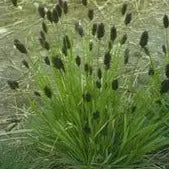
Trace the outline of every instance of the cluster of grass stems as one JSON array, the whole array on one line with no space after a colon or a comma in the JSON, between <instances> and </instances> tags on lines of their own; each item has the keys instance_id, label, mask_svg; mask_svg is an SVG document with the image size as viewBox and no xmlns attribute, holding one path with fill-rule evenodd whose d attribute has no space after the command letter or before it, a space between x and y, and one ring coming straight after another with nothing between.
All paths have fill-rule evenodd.
<instances>
[{"instance_id":1,"label":"cluster of grass stems","mask_svg":"<svg viewBox=\"0 0 169 169\"><path fill-rule=\"evenodd\" d=\"M144 162L169 144L169 130L168 125L169 121L168 106L167 102L168 98L167 93L169 89L168 42L166 41L162 47L164 54L164 62L160 66L156 64L151 56L148 45L149 37L149 32L144 30L142 34L138 45L140 52L148 57L149 66L145 74L138 69L139 63L142 58L139 58L136 63L132 64L132 59L128 45L129 40L126 33L119 41L117 38L119 34L115 26L110 26L109 31L104 22L95 22L95 11L88 7L88 0L82 0L81 8L86 11L89 21L85 24L77 22L75 24L75 30L64 27L64 20L69 14L69 2L60 0L52 9L45 9L43 5L39 5L38 11L42 20L42 28L38 39L41 46L41 53L39 52L36 41L31 41L33 47L29 50L18 40L14 41L15 46L24 56L22 63L31 72L36 88L33 92L36 95L30 98L30 113L29 117L26 121L26 127L31 128L32 132L28 137L28 141L35 147L43 158L49 158L50 164L49 168L60 166L64 168L81 169L100 169L136 168L153 167L155 163ZM132 21L133 14L128 9L128 4L124 3L121 10L126 28ZM55 42L50 42L50 31L55 28L59 32ZM164 15L163 22L167 40L169 24L168 16ZM8 83L11 89L16 90L20 87L17 81L9 80ZM140 84L139 79L141 77L148 79L145 83Z\"/></svg>"}]
</instances>

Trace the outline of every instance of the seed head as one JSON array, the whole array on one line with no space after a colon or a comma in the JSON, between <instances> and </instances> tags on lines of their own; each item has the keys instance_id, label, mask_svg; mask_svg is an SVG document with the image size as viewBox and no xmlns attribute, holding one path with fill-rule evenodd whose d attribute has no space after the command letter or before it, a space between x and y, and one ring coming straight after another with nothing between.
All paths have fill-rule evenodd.
<instances>
[{"instance_id":1,"label":"seed head","mask_svg":"<svg viewBox=\"0 0 169 169\"><path fill-rule=\"evenodd\" d=\"M53 97L52 96L52 92L51 89L47 86L45 86L44 91L45 95L49 98Z\"/></svg>"},{"instance_id":2,"label":"seed head","mask_svg":"<svg viewBox=\"0 0 169 169\"><path fill-rule=\"evenodd\" d=\"M97 31L98 24L96 23L94 23L92 29L92 35L95 36Z\"/></svg>"},{"instance_id":3,"label":"seed head","mask_svg":"<svg viewBox=\"0 0 169 169\"><path fill-rule=\"evenodd\" d=\"M163 80L161 84L161 88L160 93L163 94L168 92L169 90L169 79L165 79L167 80Z\"/></svg>"},{"instance_id":4,"label":"seed head","mask_svg":"<svg viewBox=\"0 0 169 169\"><path fill-rule=\"evenodd\" d=\"M153 67L150 67L148 73L148 75L153 76L155 72L154 71Z\"/></svg>"},{"instance_id":5,"label":"seed head","mask_svg":"<svg viewBox=\"0 0 169 169\"><path fill-rule=\"evenodd\" d=\"M75 60L78 67L79 66L81 65L81 59L78 55Z\"/></svg>"},{"instance_id":6,"label":"seed head","mask_svg":"<svg viewBox=\"0 0 169 169\"><path fill-rule=\"evenodd\" d=\"M44 59L44 60L46 64L46 65L50 65L50 61L48 56L47 55Z\"/></svg>"},{"instance_id":7,"label":"seed head","mask_svg":"<svg viewBox=\"0 0 169 169\"><path fill-rule=\"evenodd\" d=\"M57 12L59 18L60 17L62 16L62 9L58 3L55 8Z\"/></svg>"},{"instance_id":8,"label":"seed head","mask_svg":"<svg viewBox=\"0 0 169 169\"><path fill-rule=\"evenodd\" d=\"M17 0L11 0L12 4L16 7L17 7Z\"/></svg>"},{"instance_id":9,"label":"seed head","mask_svg":"<svg viewBox=\"0 0 169 169\"><path fill-rule=\"evenodd\" d=\"M38 10L40 17L44 18L45 16L45 10L43 5L39 5Z\"/></svg>"},{"instance_id":10,"label":"seed head","mask_svg":"<svg viewBox=\"0 0 169 169\"><path fill-rule=\"evenodd\" d=\"M112 88L113 90L117 90L119 85L118 82L118 80L116 79L112 81Z\"/></svg>"},{"instance_id":11,"label":"seed head","mask_svg":"<svg viewBox=\"0 0 169 169\"><path fill-rule=\"evenodd\" d=\"M91 66L89 66L89 72L91 76L93 72L93 67Z\"/></svg>"},{"instance_id":12,"label":"seed head","mask_svg":"<svg viewBox=\"0 0 169 169\"><path fill-rule=\"evenodd\" d=\"M19 88L19 83L17 81L13 80L8 80L7 82L10 88L14 90L18 88Z\"/></svg>"},{"instance_id":13,"label":"seed head","mask_svg":"<svg viewBox=\"0 0 169 169\"><path fill-rule=\"evenodd\" d=\"M140 41L140 43L139 43L142 48L143 48L147 45L149 37L148 35L148 31L144 31L141 36Z\"/></svg>"},{"instance_id":14,"label":"seed head","mask_svg":"<svg viewBox=\"0 0 169 169\"><path fill-rule=\"evenodd\" d=\"M169 64L167 64L165 68L165 74L168 79L169 77Z\"/></svg>"},{"instance_id":15,"label":"seed head","mask_svg":"<svg viewBox=\"0 0 169 169\"><path fill-rule=\"evenodd\" d=\"M88 124L86 124L83 129L86 134L90 134L91 133L91 129Z\"/></svg>"},{"instance_id":16,"label":"seed head","mask_svg":"<svg viewBox=\"0 0 169 169\"><path fill-rule=\"evenodd\" d=\"M131 109L131 113L134 113L135 112L137 107L136 106L132 106Z\"/></svg>"},{"instance_id":17,"label":"seed head","mask_svg":"<svg viewBox=\"0 0 169 169\"><path fill-rule=\"evenodd\" d=\"M168 15L165 14L163 18L163 22L164 28L168 28L169 26L169 20Z\"/></svg>"},{"instance_id":18,"label":"seed head","mask_svg":"<svg viewBox=\"0 0 169 169\"><path fill-rule=\"evenodd\" d=\"M48 31L47 26L45 22L42 22L42 28L45 33L49 32Z\"/></svg>"},{"instance_id":19,"label":"seed head","mask_svg":"<svg viewBox=\"0 0 169 169\"><path fill-rule=\"evenodd\" d=\"M64 14L67 14L68 12L68 4L66 0L65 2L64 0L63 7Z\"/></svg>"},{"instance_id":20,"label":"seed head","mask_svg":"<svg viewBox=\"0 0 169 169\"><path fill-rule=\"evenodd\" d=\"M21 53L26 54L28 53L26 47L17 39L15 39L14 42L15 47L21 52Z\"/></svg>"},{"instance_id":21,"label":"seed head","mask_svg":"<svg viewBox=\"0 0 169 169\"><path fill-rule=\"evenodd\" d=\"M94 16L94 10L93 9L89 9L88 12L88 18L91 20L93 20Z\"/></svg>"},{"instance_id":22,"label":"seed head","mask_svg":"<svg viewBox=\"0 0 169 169\"><path fill-rule=\"evenodd\" d=\"M82 4L85 6L87 6L88 2L87 0L82 0Z\"/></svg>"},{"instance_id":23,"label":"seed head","mask_svg":"<svg viewBox=\"0 0 169 169\"><path fill-rule=\"evenodd\" d=\"M132 13L127 13L126 17L125 18L125 24L127 25L131 22L132 18Z\"/></svg>"},{"instance_id":24,"label":"seed head","mask_svg":"<svg viewBox=\"0 0 169 169\"><path fill-rule=\"evenodd\" d=\"M50 46L48 42L41 38L39 38L40 43L43 48L47 50L50 50Z\"/></svg>"},{"instance_id":25,"label":"seed head","mask_svg":"<svg viewBox=\"0 0 169 169\"><path fill-rule=\"evenodd\" d=\"M127 64L129 59L129 52L130 52L128 48L125 50L124 57L124 64Z\"/></svg>"},{"instance_id":26,"label":"seed head","mask_svg":"<svg viewBox=\"0 0 169 169\"><path fill-rule=\"evenodd\" d=\"M97 75L100 80L102 77L102 72L100 68L97 70Z\"/></svg>"},{"instance_id":27,"label":"seed head","mask_svg":"<svg viewBox=\"0 0 169 169\"><path fill-rule=\"evenodd\" d=\"M84 65L84 69L87 74L89 71L89 65L87 63Z\"/></svg>"},{"instance_id":28,"label":"seed head","mask_svg":"<svg viewBox=\"0 0 169 169\"><path fill-rule=\"evenodd\" d=\"M127 34L124 34L120 41L121 46L122 45L126 43L125 42L127 41Z\"/></svg>"},{"instance_id":29,"label":"seed head","mask_svg":"<svg viewBox=\"0 0 169 169\"><path fill-rule=\"evenodd\" d=\"M101 87L101 82L100 81L96 81L96 86L99 90Z\"/></svg>"},{"instance_id":30,"label":"seed head","mask_svg":"<svg viewBox=\"0 0 169 169\"><path fill-rule=\"evenodd\" d=\"M34 95L40 97L41 95L39 92L35 91L34 90Z\"/></svg>"},{"instance_id":31,"label":"seed head","mask_svg":"<svg viewBox=\"0 0 169 169\"><path fill-rule=\"evenodd\" d=\"M45 42L46 38L45 35L43 31L40 31L40 38L44 40Z\"/></svg>"},{"instance_id":32,"label":"seed head","mask_svg":"<svg viewBox=\"0 0 169 169\"><path fill-rule=\"evenodd\" d=\"M63 70L65 73L65 70L63 62L58 56L54 57L52 60L53 64L56 69Z\"/></svg>"},{"instance_id":33,"label":"seed head","mask_svg":"<svg viewBox=\"0 0 169 169\"><path fill-rule=\"evenodd\" d=\"M68 55L68 49L63 45L62 49L62 53L66 56Z\"/></svg>"},{"instance_id":34,"label":"seed head","mask_svg":"<svg viewBox=\"0 0 169 169\"><path fill-rule=\"evenodd\" d=\"M78 22L76 23L75 24L75 29L78 34L82 37L84 36L84 31L82 25Z\"/></svg>"},{"instance_id":35,"label":"seed head","mask_svg":"<svg viewBox=\"0 0 169 169\"><path fill-rule=\"evenodd\" d=\"M126 11L127 13L127 9L128 5L126 1L125 4L124 2L121 10L121 14L124 15L125 15Z\"/></svg>"},{"instance_id":36,"label":"seed head","mask_svg":"<svg viewBox=\"0 0 169 169\"><path fill-rule=\"evenodd\" d=\"M110 67L111 58L111 54L108 52L107 52L104 57L104 64L106 67L106 69L109 69Z\"/></svg>"},{"instance_id":37,"label":"seed head","mask_svg":"<svg viewBox=\"0 0 169 169\"><path fill-rule=\"evenodd\" d=\"M101 23L98 25L97 32L97 37L100 41L101 39L101 37L102 39L105 33L105 27L103 23Z\"/></svg>"},{"instance_id":38,"label":"seed head","mask_svg":"<svg viewBox=\"0 0 169 169\"><path fill-rule=\"evenodd\" d=\"M63 2L64 4L63 0L58 0L58 3L60 7L63 7Z\"/></svg>"},{"instance_id":39,"label":"seed head","mask_svg":"<svg viewBox=\"0 0 169 169\"><path fill-rule=\"evenodd\" d=\"M46 14L47 14L47 19L52 23L53 22L52 13L49 9Z\"/></svg>"},{"instance_id":40,"label":"seed head","mask_svg":"<svg viewBox=\"0 0 169 169\"><path fill-rule=\"evenodd\" d=\"M85 94L83 94L83 98L86 102L90 102L92 97L91 98L91 94L88 92Z\"/></svg>"},{"instance_id":41,"label":"seed head","mask_svg":"<svg viewBox=\"0 0 169 169\"><path fill-rule=\"evenodd\" d=\"M165 55L167 54L167 50L165 45L162 45L162 50Z\"/></svg>"},{"instance_id":42,"label":"seed head","mask_svg":"<svg viewBox=\"0 0 169 169\"><path fill-rule=\"evenodd\" d=\"M25 67L29 69L29 66L28 62L24 59L22 62L22 63Z\"/></svg>"},{"instance_id":43,"label":"seed head","mask_svg":"<svg viewBox=\"0 0 169 169\"><path fill-rule=\"evenodd\" d=\"M94 113L93 111L93 119L96 120L100 118L100 113L97 109Z\"/></svg>"},{"instance_id":44,"label":"seed head","mask_svg":"<svg viewBox=\"0 0 169 169\"><path fill-rule=\"evenodd\" d=\"M110 37L111 41L113 41L114 42L117 37L117 31L115 26L114 25L111 29L110 33Z\"/></svg>"},{"instance_id":45,"label":"seed head","mask_svg":"<svg viewBox=\"0 0 169 169\"><path fill-rule=\"evenodd\" d=\"M93 47L93 42L91 40L89 43L89 50L92 51Z\"/></svg>"},{"instance_id":46,"label":"seed head","mask_svg":"<svg viewBox=\"0 0 169 169\"><path fill-rule=\"evenodd\" d=\"M52 18L53 22L58 23L59 19L58 13L57 12L55 7L52 12Z\"/></svg>"},{"instance_id":47,"label":"seed head","mask_svg":"<svg viewBox=\"0 0 169 169\"><path fill-rule=\"evenodd\" d=\"M63 44L65 48L70 49L71 47L71 43L68 35L65 35L63 39Z\"/></svg>"},{"instance_id":48,"label":"seed head","mask_svg":"<svg viewBox=\"0 0 169 169\"><path fill-rule=\"evenodd\" d=\"M108 51L110 52L112 49L113 45L111 39L108 43Z\"/></svg>"}]
</instances>

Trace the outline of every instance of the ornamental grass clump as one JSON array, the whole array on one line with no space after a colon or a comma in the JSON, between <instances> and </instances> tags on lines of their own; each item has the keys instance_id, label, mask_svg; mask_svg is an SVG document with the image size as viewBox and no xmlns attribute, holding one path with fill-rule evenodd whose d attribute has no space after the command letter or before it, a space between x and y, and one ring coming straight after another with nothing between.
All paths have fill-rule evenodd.
<instances>
[{"instance_id":1,"label":"ornamental grass clump","mask_svg":"<svg viewBox=\"0 0 169 169\"><path fill-rule=\"evenodd\" d=\"M86 21L89 21L89 26L79 22L72 22L72 27L67 29L63 24L67 16L59 14L59 10L63 10L64 2L62 7L61 0L57 8L47 9L47 13L39 12L42 18L42 24L45 23L48 31L43 30L40 34L39 43L36 41L35 49L27 48L19 41L15 41L15 46L21 54L28 56L29 69L32 76L35 87L33 90L35 96L31 98L30 112L28 120L28 127L32 129L29 139L39 151L40 156L49 158L51 166L59 166L60 168L85 169L96 169L127 168L150 167L155 164L143 164L144 160L152 157L154 153L169 145L169 129L167 124L169 120L167 101L167 91L169 93L168 64L165 70L166 79L162 81L163 75L160 68L153 72L153 76L146 76L140 68L136 73L136 67L127 44L123 45L128 39L125 33L121 40L117 36L117 31L115 26L106 25L102 22L95 24L95 16L92 21L87 18L88 8L85 6L86 14ZM147 47L149 38L148 31L144 31L141 36L138 46L141 51ZM7 82L11 89L19 89L19 82L11 80ZM50 36L51 29L57 29L57 35L55 41L51 41ZM146 77L147 79L143 84L137 79ZM123 6L122 15L126 14L127 7ZM87 7L88 1L82 0L82 4ZM92 51L89 45L92 41ZM109 45L109 51L104 45ZM156 104L158 100L163 104ZM119 30L118 35L123 35ZM143 71L149 71L146 67ZM20 47L16 47L19 43ZM148 64L148 68L152 66ZM130 19L127 24L132 20Z\"/></svg>"}]
</instances>

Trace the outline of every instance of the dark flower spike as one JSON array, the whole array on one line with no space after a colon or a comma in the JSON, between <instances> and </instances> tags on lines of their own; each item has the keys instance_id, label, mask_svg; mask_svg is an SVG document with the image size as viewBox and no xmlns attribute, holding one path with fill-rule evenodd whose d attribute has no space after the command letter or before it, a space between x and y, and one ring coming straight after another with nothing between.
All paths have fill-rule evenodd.
<instances>
[{"instance_id":1,"label":"dark flower spike","mask_svg":"<svg viewBox=\"0 0 169 169\"><path fill-rule=\"evenodd\" d=\"M101 87L101 82L100 81L96 81L96 86L99 90Z\"/></svg>"},{"instance_id":2,"label":"dark flower spike","mask_svg":"<svg viewBox=\"0 0 169 169\"><path fill-rule=\"evenodd\" d=\"M89 71L89 65L87 63L84 65L84 69L87 74Z\"/></svg>"},{"instance_id":3,"label":"dark flower spike","mask_svg":"<svg viewBox=\"0 0 169 169\"><path fill-rule=\"evenodd\" d=\"M88 12L88 18L91 20L93 20L94 16L94 10L93 9L89 9Z\"/></svg>"},{"instance_id":4,"label":"dark flower spike","mask_svg":"<svg viewBox=\"0 0 169 169\"><path fill-rule=\"evenodd\" d=\"M42 28L45 33L49 32L48 31L47 26L45 22L42 22Z\"/></svg>"},{"instance_id":5,"label":"dark flower spike","mask_svg":"<svg viewBox=\"0 0 169 169\"><path fill-rule=\"evenodd\" d=\"M127 34L124 34L120 41L121 46L122 45L126 43L127 39Z\"/></svg>"},{"instance_id":6,"label":"dark flower spike","mask_svg":"<svg viewBox=\"0 0 169 169\"><path fill-rule=\"evenodd\" d=\"M155 72L154 71L153 67L150 67L148 73L148 75L153 76Z\"/></svg>"},{"instance_id":7,"label":"dark flower spike","mask_svg":"<svg viewBox=\"0 0 169 169\"><path fill-rule=\"evenodd\" d=\"M105 27L103 23L101 23L98 25L97 32L97 37L99 40L104 37L105 31Z\"/></svg>"},{"instance_id":8,"label":"dark flower spike","mask_svg":"<svg viewBox=\"0 0 169 169\"><path fill-rule=\"evenodd\" d=\"M66 56L68 55L68 51L67 47L63 45L62 49L62 53Z\"/></svg>"},{"instance_id":9,"label":"dark flower spike","mask_svg":"<svg viewBox=\"0 0 169 169\"><path fill-rule=\"evenodd\" d=\"M44 89L44 91L45 95L49 98L52 98L52 92L50 88L46 86Z\"/></svg>"},{"instance_id":10,"label":"dark flower spike","mask_svg":"<svg viewBox=\"0 0 169 169\"><path fill-rule=\"evenodd\" d=\"M93 67L91 66L89 66L89 72L91 76L93 72Z\"/></svg>"},{"instance_id":11,"label":"dark flower spike","mask_svg":"<svg viewBox=\"0 0 169 169\"><path fill-rule=\"evenodd\" d=\"M127 13L126 17L125 18L125 24L127 25L131 22L132 18L132 13Z\"/></svg>"},{"instance_id":12,"label":"dark flower spike","mask_svg":"<svg viewBox=\"0 0 169 169\"><path fill-rule=\"evenodd\" d=\"M134 113L135 112L137 107L136 106L132 106L131 109L131 113Z\"/></svg>"},{"instance_id":13,"label":"dark flower spike","mask_svg":"<svg viewBox=\"0 0 169 169\"><path fill-rule=\"evenodd\" d=\"M63 70L65 73L65 70L63 62L58 56L54 57L52 60L53 64L56 69Z\"/></svg>"},{"instance_id":14,"label":"dark flower spike","mask_svg":"<svg viewBox=\"0 0 169 169\"><path fill-rule=\"evenodd\" d=\"M39 38L40 43L43 48L47 50L50 50L50 46L48 42L41 38Z\"/></svg>"},{"instance_id":15,"label":"dark flower spike","mask_svg":"<svg viewBox=\"0 0 169 169\"><path fill-rule=\"evenodd\" d=\"M81 65L81 59L78 55L75 60L78 67L79 66Z\"/></svg>"},{"instance_id":16,"label":"dark flower spike","mask_svg":"<svg viewBox=\"0 0 169 169\"><path fill-rule=\"evenodd\" d=\"M68 35L65 35L63 39L63 43L66 48L69 49L71 48L71 43Z\"/></svg>"},{"instance_id":17,"label":"dark flower spike","mask_svg":"<svg viewBox=\"0 0 169 169\"><path fill-rule=\"evenodd\" d=\"M49 9L46 14L47 14L47 19L52 23L53 22L52 13Z\"/></svg>"},{"instance_id":18,"label":"dark flower spike","mask_svg":"<svg viewBox=\"0 0 169 169\"><path fill-rule=\"evenodd\" d=\"M25 60L23 60L22 63L25 67L29 69L29 65L27 61Z\"/></svg>"},{"instance_id":19,"label":"dark flower spike","mask_svg":"<svg viewBox=\"0 0 169 169\"><path fill-rule=\"evenodd\" d=\"M52 12L52 16L53 22L58 23L59 19L58 14L55 8L54 8Z\"/></svg>"},{"instance_id":20,"label":"dark flower spike","mask_svg":"<svg viewBox=\"0 0 169 169\"><path fill-rule=\"evenodd\" d=\"M124 2L121 10L121 14L124 15L126 14L128 5L126 1L125 4Z\"/></svg>"},{"instance_id":21,"label":"dark flower spike","mask_svg":"<svg viewBox=\"0 0 169 169\"><path fill-rule=\"evenodd\" d=\"M40 38L44 40L45 42L46 38L45 35L43 31L40 31Z\"/></svg>"},{"instance_id":22,"label":"dark flower spike","mask_svg":"<svg viewBox=\"0 0 169 169\"><path fill-rule=\"evenodd\" d=\"M21 52L21 53L26 54L28 53L26 47L17 39L15 39L14 42L15 47Z\"/></svg>"},{"instance_id":23,"label":"dark flower spike","mask_svg":"<svg viewBox=\"0 0 169 169\"><path fill-rule=\"evenodd\" d=\"M107 52L104 57L104 64L106 67L106 69L109 69L110 67L111 58L111 54L108 52Z\"/></svg>"},{"instance_id":24,"label":"dark flower spike","mask_svg":"<svg viewBox=\"0 0 169 169\"><path fill-rule=\"evenodd\" d=\"M167 54L167 50L165 45L162 45L162 50L165 55Z\"/></svg>"},{"instance_id":25,"label":"dark flower spike","mask_svg":"<svg viewBox=\"0 0 169 169\"><path fill-rule=\"evenodd\" d=\"M45 46L43 46L46 50L50 50L50 46L48 42L46 41L45 40L43 45Z\"/></svg>"},{"instance_id":26,"label":"dark flower spike","mask_svg":"<svg viewBox=\"0 0 169 169\"><path fill-rule=\"evenodd\" d=\"M63 0L58 0L58 5L59 3L60 7L63 7L63 2L64 4Z\"/></svg>"},{"instance_id":27,"label":"dark flower spike","mask_svg":"<svg viewBox=\"0 0 169 169\"><path fill-rule=\"evenodd\" d=\"M114 25L111 29L110 34L110 40L114 42L117 37L117 31L115 26Z\"/></svg>"},{"instance_id":28,"label":"dark flower spike","mask_svg":"<svg viewBox=\"0 0 169 169\"><path fill-rule=\"evenodd\" d=\"M149 37L148 35L148 31L144 31L141 36L140 41L139 43L142 48L143 48L147 45Z\"/></svg>"},{"instance_id":29,"label":"dark flower spike","mask_svg":"<svg viewBox=\"0 0 169 169\"><path fill-rule=\"evenodd\" d=\"M93 119L96 120L100 118L100 113L97 109L94 113L93 111Z\"/></svg>"},{"instance_id":30,"label":"dark flower spike","mask_svg":"<svg viewBox=\"0 0 169 169\"><path fill-rule=\"evenodd\" d=\"M100 68L97 70L97 75L100 80L102 77L102 72Z\"/></svg>"},{"instance_id":31,"label":"dark flower spike","mask_svg":"<svg viewBox=\"0 0 169 169\"><path fill-rule=\"evenodd\" d=\"M89 50L92 51L93 47L93 42L91 40L89 43Z\"/></svg>"},{"instance_id":32,"label":"dark flower spike","mask_svg":"<svg viewBox=\"0 0 169 169\"><path fill-rule=\"evenodd\" d=\"M127 64L129 59L129 52L130 52L128 48L125 50L124 57L124 64Z\"/></svg>"},{"instance_id":33,"label":"dark flower spike","mask_svg":"<svg viewBox=\"0 0 169 169\"><path fill-rule=\"evenodd\" d=\"M19 83L16 81L12 80L8 80L7 82L10 88L14 90L18 88L19 88Z\"/></svg>"},{"instance_id":34,"label":"dark flower spike","mask_svg":"<svg viewBox=\"0 0 169 169\"><path fill-rule=\"evenodd\" d=\"M45 9L43 5L39 5L38 10L40 17L44 18L45 16Z\"/></svg>"},{"instance_id":35,"label":"dark flower spike","mask_svg":"<svg viewBox=\"0 0 169 169\"><path fill-rule=\"evenodd\" d=\"M168 79L169 77L169 64L167 64L165 68L165 74Z\"/></svg>"},{"instance_id":36,"label":"dark flower spike","mask_svg":"<svg viewBox=\"0 0 169 169\"><path fill-rule=\"evenodd\" d=\"M88 124L86 124L83 129L86 134L90 134L91 133L91 129Z\"/></svg>"},{"instance_id":37,"label":"dark flower spike","mask_svg":"<svg viewBox=\"0 0 169 169\"><path fill-rule=\"evenodd\" d=\"M85 6L87 6L88 2L87 0L82 0L82 4Z\"/></svg>"},{"instance_id":38,"label":"dark flower spike","mask_svg":"<svg viewBox=\"0 0 169 169\"><path fill-rule=\"evenodd\" d=\"M58 3L56 6L57 7L55 7L59 18L60 17L62 16L62 9Z\"/></svg>"},{"instance_id":39,"label":"dark flower spike","mask_svg":"<svg viewBox=\"0 0 169 169\"><path fill-rule=\"evenodd\" d=\"M169 26L169 20L168 15L165 14L163 18L163 23L165 29L166 27L166 30Z\"/></svg>"},{"instance_id":40,"label":"dark flower spike","mask_svg":"<svg viewBox=\"0 0 169 169\"><path fill-rule=\"evenodd\" d=\"M64 14L67 14L68 12L68 4L66 0L65 2L64 0L63 7Z\"/></svg>"},{"instance_id":41,"label":"dark flower spike","mask_svg":"<svg viewBox=\"0 0 169 169\"><path fill-rule=\"evenodd\" d=\"M34 90L34 95L40 97L41 97L41 94L39 92L35 91Z\"/></svg>"},{"instance_id":42,"label":"dark flower spike","mask_svg":"<svg viewBox=\"0 0 169 169\"><path fill-rule=\"evenodd\" d=\"M50 61L48 56L47 55L44 59L44 60L46 64L46 65L50 65Z\"/></svg>"},{"instance_id":43,"label":"dark flower spike","mask_svg":"<svg viewBox=\"0 0 169 169\"><path fill-rule=\"evenodd\" d=\"M94 23L92 27L92 35L95 36L97 31L98 24L96 23Z\"/></svg>"},{"instance_id":44,"label":"dark flower spike","mask_svg":"<svg viewBox=\"0 0 169 169\"><path fill-rule=\"evenodd\" d=\"M85 94L83 94L83 98L86 102L90 102L92 97L91 98L91 94L88 92Z\"/></svg>"},{"instance_id":45,"label":"dark flower spike","mask_svg":"<svg viewBox=\"0 0 169 169\"><path fill-rule=\"evenodd\" d=\"M119 85L118 82L117 78L116 80L113 80L112 83L112 88L113 90L117 90Z\"/></svg>"},{"instance_id":46,"label":"dark flower spike","mask_svg":"<svg viewBox=\"0 0 169 169\"><path fill-rule=\"evenodd\" d=\"M16 7L17 7L17 0L11 0L12 4Z\"/></svg>"},{"instance_id":47,"label":"dark flower spike","mask_svg":"<svg viewBox=\"0 0 169 169\"><path fill-rule=\"evenodd\" d=\"M113 45L111 39L108 43L108 47L109 53L112 49Z\"/></svg>"},{"instance_id":48,"label":"dark flower spike","mask_svg":"<svg viewBox=\"0 0 169 169\"><path fill-rule=\"evenodd\" d=\"M75 29L78 34L82 37L84 36L84 31L82 25L78 22L76 23L75 24Z\"/></svg>"},{"instance_id":49,"label":"dark flower spike","mask_svg":"<svg viewBox=\"0 0 169 169\"><path fill-rule=\"evenodd\" d=\"M163 94L168 92L169 90L169 79L165 79L167 80L163 80L161 84L161 88L160 93Z\"/></svg>"}]
</instances>

